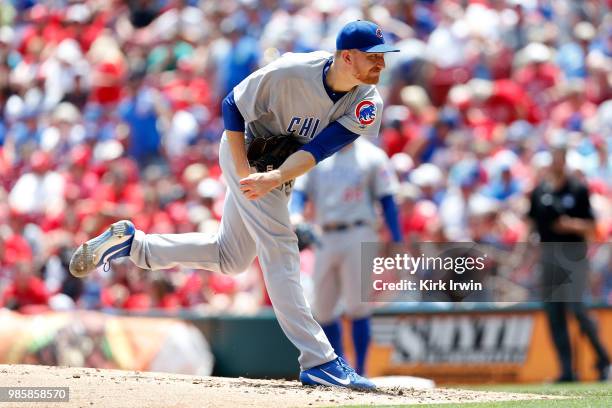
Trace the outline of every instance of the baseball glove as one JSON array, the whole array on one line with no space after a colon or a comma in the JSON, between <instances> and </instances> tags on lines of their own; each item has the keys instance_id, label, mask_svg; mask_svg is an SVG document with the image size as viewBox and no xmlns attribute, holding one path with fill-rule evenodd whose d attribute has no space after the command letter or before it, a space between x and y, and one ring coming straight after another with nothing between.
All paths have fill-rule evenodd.
<instances>
[{"instance_id":1,"label":"baseball glove","mask_svg":"<svg viewBox=\"0 0 612 408\"><path fill-rule=\"evenodd\" d=\"M255 167L258 172L265 172L279 168L288 157L295 152L302 146L301 142L290 136L280 135L282 136L259 137L254 138L249 141L247 147L247 156L250 166Z\"/></svg>"},{"instance_id":2,"label":"baseball glove","mask_svg":"<svg viewBox=\"0 0 612 408\"><path fill-rule=\"evenodd\" d=\"M296 235L298 239L298 247L299 251L301 251L312 246L313 245L318 243L316 235L313 229L309 224L305 223L298 223L294 228Z\"/></svg>"}]
</instances>

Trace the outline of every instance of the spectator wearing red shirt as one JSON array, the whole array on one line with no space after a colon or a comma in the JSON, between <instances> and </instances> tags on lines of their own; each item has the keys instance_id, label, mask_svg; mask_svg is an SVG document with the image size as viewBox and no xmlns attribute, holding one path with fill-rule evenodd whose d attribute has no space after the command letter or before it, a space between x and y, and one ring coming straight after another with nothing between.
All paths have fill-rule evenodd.
<instances>
[{"instance_id":1,"label":"spectator wearing red shirt","mask_svg":"<svg viewBox=\"0 0 612 408\"><path fill-rule=\"evenodd\" d=\"M587 57L586 63L588 69L589 75L586 79L586 90L587 98L592 102L596 104L600 104L612 98L612 81L609 76L611 61L603 53L597 52L591 52Z\"/></svg>"},{"instance_id":2,"label":"spectator wearing red shirt","mask_svg":"<svg viewBox=\"0 0 612 408\"><path fill-rule=\"evenodd\" d=\"M78 40L84 52L88 51L91 45L104 29L107 22L107 17L105 13L92 10L90 6L86 3L74 4L67 8L63 18L63 22L66 34L69 38L74 38Z\"/></svg>"},{"instance_id":3,"label":"spectator wearing red shirt","mask_svg":"<svg viewBox=\"0 0 612 408\"><path fill-rule=\"evenodd\" d=\"M41 47L42 43L54 45L62 41L66 36L61 26L60 19L56 16L52 16L47 7L41 4L37 4L30 9L24 16L24 20L30 24L26 25L20 37L20 42L17 50L24 56L30 53L35 48Z\"/></svg>"},{"instance_id":4,"label":"spectator wearing red shirt","mask_svg":"<svg viewBox=\"0 0 612 408\"><path fill-rule=\"evenodd\" d=\"M12 267L20 261L30 261L32 258L32 251L29 244L21 235L12 232L5 237L0 236L0 240L2 243L2 251L0 251L0 265L4 266L8 268ZM22 215L14 211L11 211L9 216L13 222L12 221L12 226L19 228L21 223L19 219Z\"/></svg>"},{"instance_id":5,"label":"spectator wearing red shirt","mask_svg":"<svg viewBox=\"0 0 612 408\"><path fill-rule=\"evenodd\" d=\"M151 300L151 307L168 311L175 311L181 308L181 304L180 299L171 283L167 278L162 276L152 281L149 292Z\"/></svg>"},{"instance_id":6,"label":"spectator wearing red shirt","mask_svg":"<svg viewBox=\"0 0 612 408\"><path fill-rule=\"evenodd\" d=\"M542 43L532 43L525 47L521 52L526 64L515 73L515 78L516 82L533 100L539 108L546 112L550 105L553 99L550 91L559 83L560 71L558 67L550 62L552 57L550 49Z\"/></svg>"},{"instance_id":7,"label":"spectator wearing red shirt","mask_svg":"<svg viewBox=\"0 0 612 408\"><path fill-rule=\"evenodd\" d=\"M175 232L173 223L171 218L167 212L163 210L160 201L159 191L152 185L146 185L143 190L143 208L134 216L133 221L136 226L142 230L150 231L153 233L171 233Z\"/></svg>"},{"instance_id":8,"label":"spectator wearing red shirt","mask_svg":"<svg viewBox=\"0 0 612 408\"><path fill-rule=\"evenodd\" d=\"M96 194L96 200L99 204L101 213L112 218L133 218L143 209L144 203L141 185L136 182L130 182L128 178L130 176L124 172L122 166L114 166L103 176L101 185Z\"/></svg>"},{"instance_id":9,"label":"spectator wearing red shirt","mask_svg":"<svg viewBox=\"0 0 612 408\"><path fill-rule=\"evenodd\" d=\"M194 63L184 57L177 62L178 67L175 78L167 83L163 87L163 91L172 105L173 110L175 111L188 109L195 105L201 106L205 106L209 109L212 108L210 88L206 80L196 74Z\"/></svg>"},{"instance_id":10,"label":"spectator wearing red shirt","mask_svg":"<svg viewBox=\"0 0 612 408\"><path fill-rule=\"evenodd\" d=\"M402 105L391 106L385 109L384 118L386 125L382 131L382 146L387 154L391 157L396 153L409 150L411 143L420 138L427 127L435 122L437 115L437 110L432 104L424 88L416 85L410 85L402 88L400 94Z\"/></svg>"},{"instance_id":11,"label":"spectator wearing red shirt","mask_svg":"<svg viewBox=\"0 0 612 408\"><path fill-rule=\"evenodd\" d=\"M14 274L12 282L5 288L2 294L1 302L2 306L14 310L20 310L27 306L40 305L48 305L48 301L50 296L42 279L39 278L33 274L33 266L31 261L21 260L14 264Z\"/></svg>"},{"instance_id":12,"label":"spectator wearing red shirt","mask_svg":"<svg viewBox=\"0 0 612 408\"><path fill-rule=\"evenodd\" d=\"M75 193L79 200L84 200L92 197L99 186L99 177L91 168L91 148L81 145L73 148L70 152L68 158L68 166L63 175L66 185L66 189L72 188L76 189Z\"/></svg>"},{"instance_id":13,"label":"spectator wearing red shirt","mask_svg":"<svg viewBox=\"0 0 612 408\"><path fill-rule=\"evenodd\" d=\"M168 279L160 276L155 278L151 281L149 280L143 281L143 285L139 288L134 288L135 292L130 294L123 305L123 309L134 311L146 311L154 309L161 309L167 311L178 310L181 306L180 298L176 293L172 285Z\"/></svg>"},{"instance_id":14,"label":"spectator wearing red shirt","mask_svg":"<svg viewBox=\"0 0 612 408\"><path fill-rule=\"evenodd\" d=\"M475 137L487 140L491 140L496 129L500 125L509 125L517 120L525 120L532 123L538 122L540 118L536 107L527 93L513 81L505 79L494 81L475 79L469 82L469 94L468 107L464 107L467 125L474 130Z\"/></svg>"},{"instance_id":15,"label":"spectator wearing red shirt","mask_svg":"<svg viewBox=\"0 0 612 408\"><path fill-rule=\"evenodd\" d=\"M551 122L556 127L564 128L570 130L581 131L584 121L597 115L597 106L586 99L585 90L585 84L583 80L575 79L570 82L566 83L563 90L564 96L564 100L559 103L551 112Z\"/></svg>"},{"instance_id":16,"label":"spectator wearing red shirt","mask_svg":"<svg viewBox=\"0 0 612 408\"><path fill-rule=\"evenodd\" d=\"M186 308L192 307L201 304L205 303L208 301L204 292L205 283L202 274L196 271L192 271L187 276L185 280L177 292L177 295L182 306Z\"/></svg>"},{"instance_id":17,"label":"spectator wearing red shirt","mask_svg":"<svg viewBox=\"0 0 612 408\"><path fill-rule=\"evenodd\" d=\"M103 61L95 67L92 78L92 100L104 106L109 106L119 103L122 94L125 71L125 67L122 60L116 61Z\"/></svg>"}]
</instances>

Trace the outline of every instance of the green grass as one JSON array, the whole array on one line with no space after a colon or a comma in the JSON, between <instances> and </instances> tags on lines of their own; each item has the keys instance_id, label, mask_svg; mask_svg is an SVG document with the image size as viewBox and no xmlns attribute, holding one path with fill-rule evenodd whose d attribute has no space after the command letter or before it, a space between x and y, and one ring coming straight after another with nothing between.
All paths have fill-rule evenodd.
<instances>
[{"instance_id":1,"label":"green grass","mask_svg":"<svg viewBox=\"0 0 612 408\"><path fill-rule=\"evenodd\" d=\"M480 403L449 404L401 405L394 405L388 407L401 408L439 408L443 407L476 408L612 408L612 383L571 383L569 384L522 384L475 386L459 386L454 388L471 389L475 390L520 393L542 394L562 397L571 399L537 400Z\"/></svg>"},{"instance_id":2,"label":"green grass","mask_svg":"<svg viewBox=\"0 0 612 408\"><path fill-rule=\"evenodd\" d=\"M547 408L551 407L586 408L612 408L612 383L570 383L566 384L518 384L489 386L469 387L469 388L488 391L541 394L565 397L569 397L572 399L548 400L539 400L506 402L492 403L462 404L461 407L503 408L526 407L543 407Z\"/></svg>"}]
</instances>

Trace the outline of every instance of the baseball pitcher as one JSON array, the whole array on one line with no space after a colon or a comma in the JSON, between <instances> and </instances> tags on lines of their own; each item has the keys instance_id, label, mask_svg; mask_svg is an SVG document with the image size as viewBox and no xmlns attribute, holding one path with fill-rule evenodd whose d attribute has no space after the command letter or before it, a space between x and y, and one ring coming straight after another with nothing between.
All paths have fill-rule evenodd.
<instances>
[{"instance_id":1,"label":"baseball pitcher","mask_svg":"<svg viewBox=\"0 0 612 408\"><path fill-rule=\"evenodd\" d=\"M74 254L69 268L74 276L85 276L96 267L116 258L128 256L138 267L155 270L180 266L205 269L230 274L242 272L258 256L263 272L264 281L281 328L293 344L299 349L300 379L304 385L331 385L361 389L373 389L375 384L356 373L343 359L337 356L320 326L314 319L309 306L304 297L299 277L299 253L288 210L288 196L293 180L362 135L377 135L380 125L382 100L375 86L385 65L384 53L398 50L385 43L381 29L376 24L366 21L354 21L343 27L337 37L335 55L324 52L301 54L289 53L253 73L233 89L223 102L223 116L225 128L220 145L219 160L228 188L220 228L215 236L194 233L154 235L137 230L130 221L120 221L110 226L107 231L81 245Z\"/></svg>"}]
</instances>

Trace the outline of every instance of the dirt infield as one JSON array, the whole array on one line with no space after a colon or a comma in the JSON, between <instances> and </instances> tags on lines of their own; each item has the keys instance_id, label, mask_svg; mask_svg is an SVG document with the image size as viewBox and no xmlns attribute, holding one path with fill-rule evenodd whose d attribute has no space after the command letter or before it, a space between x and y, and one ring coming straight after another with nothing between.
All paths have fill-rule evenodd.
<instances>
[{"instance_id":1,"label":"dirt infield","mask_svg":"<svg viewBox=\"0 0 612 408\"><path fill-rule=\"evenodd\" d=\"M60 408L116 407L127 408L165 408L218 407L310 407L352 405L389 405L423 403L444 403L500 401L549 398L541 395L516 394L448 389L437 389L383 388L374 393L358 392L339 389L304 387L294 381L272 380L257 380L241 378L201 377L160 373L23 365L0 365L0 385L12 387L70 387L70 403L0 403L0 407L13 407L18 408L52 406Z\"/></svg>"}]
</instances>

